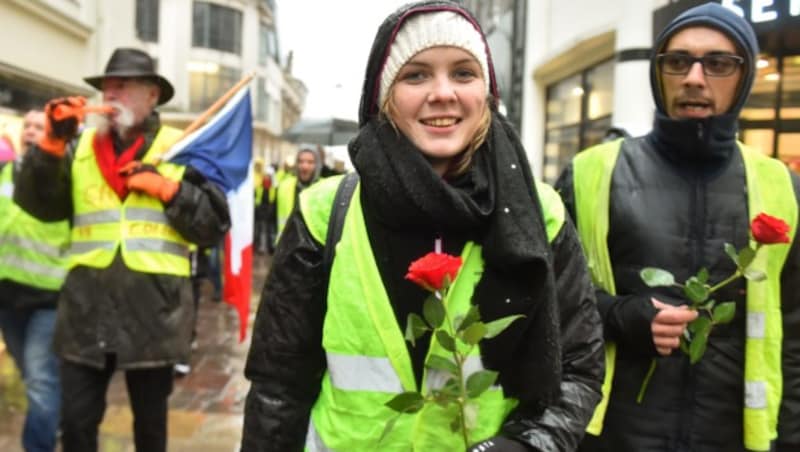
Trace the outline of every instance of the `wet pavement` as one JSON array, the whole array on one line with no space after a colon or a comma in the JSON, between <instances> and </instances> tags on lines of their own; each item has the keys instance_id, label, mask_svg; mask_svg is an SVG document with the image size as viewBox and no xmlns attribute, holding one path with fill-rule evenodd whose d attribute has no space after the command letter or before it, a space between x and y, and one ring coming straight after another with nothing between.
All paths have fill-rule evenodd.
<instances>
[{"instance_id":1,"label":"wet pavement","mask_svg":"<svg viewBox=\"0 0 800 452\"><path fill-rule=\"evenodd\" d=\"M210 283L204 285L199 307L197 346L192 355L190 374L175 380L175 387L170 398L168 451L173 452L234 452L239 450L245 397L250 383L244 378L243 370L248 349L252 324L269 261L262 257L256 257L253 272L253 289L248 335L244 342L238 343L238 323L236 311L225 303L212 301L212 289ZM25 408L24 388L16 369L1 340L0 343L0 452L22 452L20 440ZM107 408L103 422L100 427L99 452L134 452L132 432L132 415L129 407L123 372L116 372L113 378L107 396Z\"/></svg>"}]
</instances>

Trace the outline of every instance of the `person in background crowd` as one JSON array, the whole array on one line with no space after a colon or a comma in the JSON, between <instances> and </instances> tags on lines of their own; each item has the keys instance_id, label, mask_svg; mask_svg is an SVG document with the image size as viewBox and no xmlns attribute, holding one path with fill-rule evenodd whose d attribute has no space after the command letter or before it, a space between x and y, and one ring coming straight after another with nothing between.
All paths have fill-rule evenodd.
<instances>
[{"instance_id":1,"label":"person in background crowd","mask_svg":"<svg viewBox=\"0 0 800 452\"><path fill-rule=\"evenodd\" d=\"M321 178L324 178L342 174L342 173L333 168L328 165L325 147L321 145L316 146L318 156L319 154L321 164L320 175Z\"/></svg>"},{"instance_id":2,"label":"person in background crowd","mask_svg":"<svg viewBox=\"0 0 800 452\"><path fill-rule=\"evenodd\" d=\"M788 222L792 239L796 233L800 180L782 164L736 141L737 119L753 85L759 48L752 28L744 19L718 4L710 3L687 10L668 24L655 41L650 68L650 81L657 109L652 131L645 136L606 143L580 153L561 176L557 185L576 223L598 288L597 297L609 348L606 392L580 450L618 452L675 452L800 451L800 253L796 238L792 244L774 244L759 250L767 255L757 267L769 273L765 282L737 280L711 295L718 302L734 301L737 307L732 322L714 326L704 356L695 364L679 349L680 339L698 312L686 308L688 297L676 286L650 288L643 283L639 273L645 266L666 269L681 283L705 267L711 285L727 279L737 268L723 250L726 243L739 250L751 243L750 221L762 211ZM644 378L655 358L656 366L642 399L637 402Z\"/></svg>"},{"instance_id":3,"label":"person in background crowd","mask_svg":"<svg viewBox=\"0 0 800 452\"><path fill-rule=\"evenodd\" d=\"M269 199L268 190L265 194L265 181L268 181L264 173L263 159L257 156L254 160L254 210L253 245L256 253L261 254L266 253L267 247L266 243L267 239L267 221L269 206Z\"/></svg>"},{"instance_id":4,"label":"person in background crowd","mask_svg":"<svg viewBox=\"0 0 800 452\"><path fill-rule=\"evenodd\" d=\"M26 452L51 452L55 450L60 408L60 381L58 371L58 360L52 348L58 294L67 272L65 252L69 242L69 226L66 221L44 222L29 215L14 202L12 197L19 162L1 162L0 177L0 327L4 341L22 376L25 386L27 409L22 435L22 446ZM44 136L45 114L42 110L31 110L25 114L20 141L22 154Z\"/></svg>"},{"instance_id":5,"label":"person in background crowd","mask_svg":"<svg viewBox=\"0 0 800 452\"><path fill-rule=\"evenodd\" d=\"M369 451L386 450L523 452L574 451L599 398L603 371L601 331L589 276L576 234L553 188L535 183L521 142L510 123L497 111L498 91L484 34L473 15L457 3L448 1L421 1L404 6L386 18L377 33L367 65L359 117L360 131L348 147L351 159L361 179L348 206L332 266L324 261L329 209L343 177L324 179L302 192L298 206L287 222L262 294L245 371L252 384L246 400L242 448L243 452L313 450ZM428 331L412 345L402 338L409 313L420 313L428 292L405 278L410 263L433 251L463 256L464 268L453 282L447 307L463 313L476 304L485 322L509 315L524 315L496 338L482 341L472 363L499 372L497 384L476 399L478 420L469 444L450 428L453 413L434 405L400 417L389 435L378 443L386 424L397 414L384 404L403 392L439 387L425 366L428 353L446 353Z\"/></svg>"},{"instance_id":6,"label":"person in background crowd","mask_svg":"<svg viewBox=\"0 0 800 452\"><path fill-rule=\"evenodd\" d=\"M231 225L224 192L193 168L159 161L162 154L181 135L181 131L161 124L156 108L170 100L174 87L154 70L153 60L140 49L116 48L109 59L104 73L84 80L102 92L103 103L112 108L99 128L87 128L78 135L78 122L84 112L85 99L76 97L55 99L46 104L46 135L27 153L14 190L15 201L42 221L70 220L69 271L59 298L54 344L61 361L62 394L61 439L64 452L96 452L98 428L106 409L105 394L114 371L124 370L133 419L134 444L138 452L164 452L167 446L167 399L173 388L173 364L188 361L194 317L189 255L190 244L203 248L217 244Z\"/></svg>"},{"instance_id":7,"label":"person in background crowd","mask_svg":"<svg viewBox=\"0 0 800 452\"><path fill-rule=\"evenodd\" d=\"M322 161L317 149L309 147L303 147L296 154L293 174L288 174L282 178L277 188L275 203L277 240L279 240L281 234L290 215L294 209L298 197L301 192L320 178L320 173L322 165Z\"/></svg>"}]
</instances>

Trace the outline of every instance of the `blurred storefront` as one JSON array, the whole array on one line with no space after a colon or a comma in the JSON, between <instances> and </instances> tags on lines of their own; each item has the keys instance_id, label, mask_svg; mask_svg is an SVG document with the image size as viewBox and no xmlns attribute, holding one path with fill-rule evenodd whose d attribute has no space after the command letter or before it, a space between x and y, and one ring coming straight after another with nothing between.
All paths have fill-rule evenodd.
<instances>
[{"instance_id":1,"label":"blurred storefront","mask_svg":"<svg viewBox=\"0 0 800 452\"><path fill-rule=\"evenodd\" d=\"M651 128L654 107L649 80L649 56L654 37L672 19L687 9L705 2L705 0L610 0L603 2L584 0L562 2L554 0L528 0L527 7L526 59L521 128L521 134L535 172L548 182L553 182L578 151L601 141L610 127L618 127L635 136L645 133ZM724 5L746 18L754 26L762 52L759 57L757 79L740 121L741 140L796 167L800 167L800 0L718 0Z\"/></svg>"}]
</instances>

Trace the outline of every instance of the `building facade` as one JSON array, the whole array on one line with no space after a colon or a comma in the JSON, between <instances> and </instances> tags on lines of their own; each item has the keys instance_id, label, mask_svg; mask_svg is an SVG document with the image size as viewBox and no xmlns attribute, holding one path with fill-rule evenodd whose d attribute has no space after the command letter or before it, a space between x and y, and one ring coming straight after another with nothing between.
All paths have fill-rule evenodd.
<instances>
[{"instance_id":1,"label":"building facade","mask_svg":"<svg viewBox=\"0 0 800 452\"><path fill-rule=\"evenodd\" d=\"M254 122L254 155L262 157L266 162L278 161L290 150L280 138L284 130L299 118L303 108L306 92L302 82L294 78L281 62L274 0L3 0L0 5L0 38L6 44L14 42L20 45L5 45L0 57L0 115L0 121L10 122L29 108L42 105L50 98L66 95L96 96L96 92L82 81L83 77L102 73L106 62L115 48L124 46L143 49L156 60L158 71L175 86L175 97L159 109L164 122L182 128L189 124L225 92L245 75L252 74L254 78L250 85Z\"/></svg>"}]
</instances>

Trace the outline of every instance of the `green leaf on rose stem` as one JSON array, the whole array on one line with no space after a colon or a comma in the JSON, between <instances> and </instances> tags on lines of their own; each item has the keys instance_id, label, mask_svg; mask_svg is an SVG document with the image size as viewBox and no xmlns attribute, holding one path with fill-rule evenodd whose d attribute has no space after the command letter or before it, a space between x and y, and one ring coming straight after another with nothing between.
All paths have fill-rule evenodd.
<instances>
[{"instance_id":1,"label":"green leaf on rose stem","mask_svg":"<svg viewBox=\"0 0 800 452\"><path fill-rule=\"evenodd\" d=\"M708 280L709 274L708 269L704 267L702 267L698 272L696 276L699 281L705 284Z\"/></svg>"},{"instance_id":2,"label":"green leaf on rose stem","mask_svg":"<svg viewBox=\"0 0 800 452\"><path fill-rule=\"evenodd\" d=\"M389 401L385 403L386 406L398 412L405 413L415 413L423 407L424 403L424 397L417 392L405 392L396 396Z\"/></svg>"},{"instance_id":3,"label":"green leaf on rose stem","mask_svg":"<svg viewBox=\"0 0 800 452\"><path fill-rule=\"evenodd\" d=\"M431 369L441 370L449 372L451 374L457 374L458 370L457 366L451 359L437 355L433 354L427 359L426 366Z\"/></svg>"},{"instance_id":4,"label":"green leaf on rose stem","mask_svg":"<svg viewBox=\"0 0 800 452\"><path fill-rule=\"evenodd\" d=\"M708 310L713 310L714 306L715 307L716 302L714 299L710 299L705 302L701 304L701 307Z\"/></svg>"},{"instance_id":5,"label":"green leaf on rose stem","mask_svg":"<svg viewBox=\"0 0 800 452\"><path fill-rule=\"evenodd\" d=\"M445 309L441 300L437 299L434 295L426 299L423 305L423 314L425 319L432 328L440 328L445 316Z\"/></svg>"},{"instance_id":6,"label":"green leaf on rose stem","mask_svg":"<svg viewBox=\"0 0 800 452\"><path fill-rule=\"evenodd\" d=\"M487 331L484 337L488 339L493 338L499 334L507 328L511 323L520 318L526 317L523 315L513 315L501 318L485 324L487 329Z\"/></svg>"},{"instance_id":7,"label":"green leaf on rose stem","mask_svg":"<svg viewBox=\"0 0 800 452\"><path fill-rule=\"evenodd\" d=\"M460 395L460 387L456 378L451 376L445 383L440 392L444 395L448 397L448 403L456 400Z\"/></svg>"},{"instance_id":8,"label":"green leaf on rose stem","mask_svg":"<svg viewBox=\"0 0 800 452\"><path fill-rule=\"evenodd\" d=\"M736 249L733 245L729 243L725 243L724 246L724 250L726 254L730 257L737 267L737 268L740 267L739 262L738 253Z\"/></svg>"},{"instance_id":9,"label":"green leaf on rose stem","mask_svg":"<svg viewBox=\"0 0 800 452\"><path fill-rule=\"evenodd\" d=\"M470 345L474 345L478 344L480 340L484 338L488 332L487 326L482 322L476 322L459 334L464 342Z\"/></svg>"},{"instance_id":10,"label":"green leaf on rose stem","mask_svg":"<svg viewBox=\"0 0 800 452\"><path fill-rule=\"evenodd\" d=\"M690 339L688 331L684 331L684 335L680 337L680 347L681 351L688 355L689 353L689 347Z\"/></svg>"},{"instance_id":11,"label":"green leaf on rose stem","mask_svg":"<svg viewBox=\"0 0 800 452\"><path fill-rule=\"evenodd\" d=\"M709 297L709 287L700 281L696 276L693 276L688 279L684 288L684 293L690 301L696 304L703 302Z\"/></svg>"},{"instance_id":12,"label":"green leaf on rose stem","mask_svg":"<svg viewBox=\"0 0 800 452\"><path fill-rule=\"evenodd\" d=\"M408 316L405 334L405 339L410 342L415 346L415 340L422 336L425 332L430 330L430 329L425 322L417 313L412 313Z\"/></svg>"},{"instance_id":13,"label":"green leaf on rose stem","mask_svg":"<svg viewBox=\"0 0 800 452\"><path fill-rule=\"evenodd\" d=\"M767 275L763 271L756 269L750 268L746 268L743 273L744 277L748 280L753 281L763 281L767 279Z\"/></svg>"},{"instance_id":14,"label":"green leaf on rose stem","mask_svg":"<svg viewBox=\"0 0 800 452\"><path fill-rule=\"evenodd\" d=\"M710 331L710 322L709 324L709 328L702 331L698 331L690 344L689 349L690 363L694 364L700 360L705 352L707 346L708 338Z\"/></svg>"},{"instance_id":15,"label":"green leaf on rose stem","mask_svg":"<svg viewBox=\"0 0 800 452\"><path fill-rule=\"evenodd\" d=\"M443 330L437 330L435 334L437 340L444 349L451 352L455 352L455 340L450 334Z\"/></svg>"},{"instance_id":16,"label":"green leaf on rose stem","mask_svg":"<svg viewBox=\"0 0 800 452\"><path fill-rule=\"evenodd\" d=\"M461 427L461 414L460 409L453 419L450 424L450 429L452 433L455 433L460 431Z\"/></svg>"},{"instance_id":17,"label":"green leaf on rose stem","mask_svg":"<svg viewBox=\"0 0 800 452\"><path fill-rule=\"evenodd\" d=\"M467 379L466 386L467 394L469 398L476 398L494 384L498 376L498 372L487 370L483 370L472 373Z\"/></svg>"},{"instance_id":18,"label":"green leaf on rose stem","mask_svg":"<svg viewBox=\"0 0 800 452\"><path fill-rule=\"evenodd\" d=\"M746 269L750 265L754 259L757 252L752 248L748 246L740 250L738 257L738 265L740 270Z\"/></svg>"},{"instance_id":19,"label":"green leaf on rose stem","mask_svg":"<svg viewBox=\"0 0 800 452\"><path fill-rule=\"evenodd\" d=\"M466 315L461 322L456 322L456 331L461 331L467 328L480 319L479 309L477 305L472 305Z\"/></svg>"},{"instance_id":20,"label":"green leaf on rose stem","mask_svg":"<svg viewBox=\"0 0 800 452\"><path fill-rule=\"evenodd\" d=\"M378 443L379 445L391 431L394 427L395 424L399 418L403 413L399 413L394 416L386 422L385 426L382 433L379 438Z\"/></svg>"},{"instance_id":21,"label":"green leaf on rose stem","mask_svg":"<svg viewBox=\"0 0 800 452\"><path fill-rule=\"evenodd\" d=\"M674 276L669 272L660 268L646 267L640 271L640 276L644 283L650 287L667 286L671 286L675 284Z\"/></svg>"},{"instance_id":22,"label":"green leaf on rose stem","mask_svg":"<svg viewBox=\"0 0 800 452\"><path fill-rule=\"evenodd\" d=\"M687 328L688 332L694 333L692 337L702 331L707 329L712 323L710 318L703 315L699 315L696 319L688 323Z\"/></svg>"},{"instance_id":23,"label":"green leaf on rose stem","mask_svg":"<svg viewBox=\"0 0 800 452\"><path fill-rule=\"evenodd\" d=\"M736 309L736 305L735 302L724 302L715 307L713 311L712 319L715 324L722 324L729 323L734 317Z\"/></svg>"}]
</instances>

